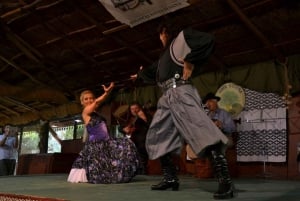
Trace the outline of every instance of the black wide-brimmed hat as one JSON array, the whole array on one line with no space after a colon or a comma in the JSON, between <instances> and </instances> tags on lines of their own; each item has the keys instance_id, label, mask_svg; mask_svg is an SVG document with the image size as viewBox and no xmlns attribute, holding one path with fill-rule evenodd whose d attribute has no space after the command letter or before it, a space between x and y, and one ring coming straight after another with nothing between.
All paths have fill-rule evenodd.
<instances>
[{"instance_id":1,"label":"black wide-brimmed hat","mask_svg":"<svg viewBox=\"0 0 300 201\"><path fill-rule=\"evenodd\" d=\"M215 96L215 94L211 93L209 93L203 98L202 103L204 104L208 101L206 100L214 99L218 101L221 99L219 96Z\"/></svg>"}]
</instances>

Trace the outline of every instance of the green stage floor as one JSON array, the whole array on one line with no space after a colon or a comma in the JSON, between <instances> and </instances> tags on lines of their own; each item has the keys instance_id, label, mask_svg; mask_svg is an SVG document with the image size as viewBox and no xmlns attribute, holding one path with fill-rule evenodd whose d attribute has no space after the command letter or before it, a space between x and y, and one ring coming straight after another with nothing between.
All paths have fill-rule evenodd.
<instances>
[{"instance_id":1,"label":"green stage floor","mask_svg":"<svg viewBox=\"0 0 300 201\"><path fill-rule=\"evenodd\" d=\"M131 183L119 184L86 184L88 183L73 184L67 182L67 174L51 174L47 175L33 175L4 177L0 177L0 193L10 193L64 199L74 201L142 201L146 200L157 201L206 201L213 200L212 193L217 189L217 182L213 179L201 179L190 176L180 176L180 188L178 192L170 191L151 191L150 186L160 181L161 176L153 176L137 175ZM241 201L300 201L300 181L275 180L255 178L256 179L233 179L238 192L238 196L232 200Z\"/></svg>"}]
</instances>

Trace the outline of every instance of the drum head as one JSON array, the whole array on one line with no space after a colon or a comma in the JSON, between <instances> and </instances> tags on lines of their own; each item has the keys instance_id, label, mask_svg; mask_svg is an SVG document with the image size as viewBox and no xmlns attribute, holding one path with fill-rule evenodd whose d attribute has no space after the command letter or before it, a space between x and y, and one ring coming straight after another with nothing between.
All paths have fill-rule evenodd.
<instances>
[{"instance_id":1,"label":"drum head","mask_svg":"<svg viewBox=\"0 0 300 201\"><path fill-rule=\"evenodd\" d=\"M222 99L218 102L218 106L223 109L232 114L233 117L235 117L240 114L240 113L243 109L245 105L245 93L242 87L233 83L226 83L219 88L216 93L216 96L218 96Z\"/></svg>"}]
</instances>

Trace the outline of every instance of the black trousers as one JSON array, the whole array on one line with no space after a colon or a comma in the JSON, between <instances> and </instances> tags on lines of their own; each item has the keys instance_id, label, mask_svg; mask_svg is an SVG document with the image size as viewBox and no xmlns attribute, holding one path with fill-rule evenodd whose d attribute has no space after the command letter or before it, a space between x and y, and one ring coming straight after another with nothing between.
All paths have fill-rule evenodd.
<instances>
[{"instance_id":1,"label":"black trousers","mask_svg":"<svg viewBox=\"0 0 300 201\"><path fill-rule=\"evenodd\" d=\"M14 173L15 168L16 164L16 160L14 159L4 159L0 160L0 176L11 175L15 174Z\"/></svg>"}]
</instances>

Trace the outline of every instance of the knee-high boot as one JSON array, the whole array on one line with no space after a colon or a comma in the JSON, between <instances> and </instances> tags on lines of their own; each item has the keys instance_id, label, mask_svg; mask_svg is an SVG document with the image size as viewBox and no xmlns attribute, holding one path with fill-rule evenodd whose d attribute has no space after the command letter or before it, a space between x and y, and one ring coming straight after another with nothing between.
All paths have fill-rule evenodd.
<instances>
[{"instance_id":1,"label":"knee-high boot","mask_svg":"<svg viewBox=\"0 0 300 201\"><path fill-rule=\"evenodd\" d=\"M236 192L235 191L233 183L229 174L228 166L227 161L223 153L215 150L212 150L211 153L212 160L212 164L214 168L214 172L217 179L218 179L219 187L217 192L215 193L214 194L214 198L217 199L227 199L232 198L234 197Z\"/></svg>"},{"instance_id":2,"label":"knee-high boot","mask_svg":"<svg viewBox=\"0 0 300 201\"><path fill-rule=\"evenodd\" d=\"M151 188L153 190L165 190L169 188L170 188L174 191L177 191L179 187L179 181L177 177L176 170L176 168L173 162L172 158L170 154L168 154L166 155L161 157L160 160L162 170L163 174L163 178L161 182L155 185L152 185Z\"/></svg>"}]
</instances>

